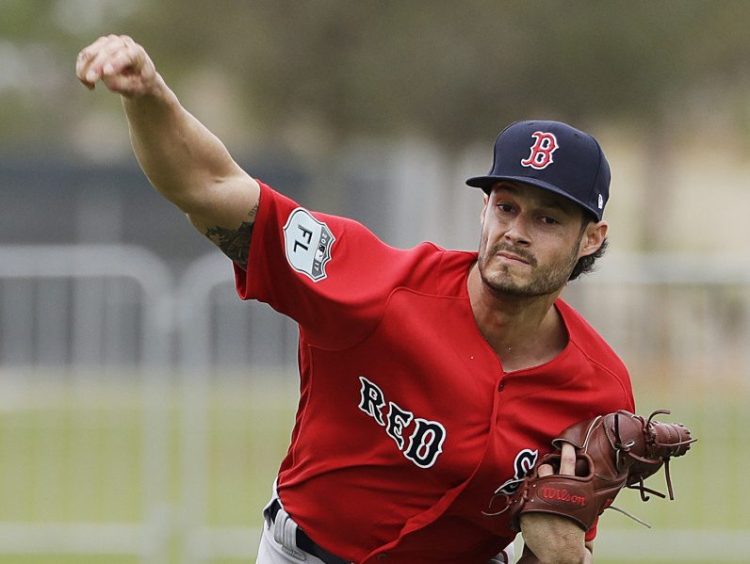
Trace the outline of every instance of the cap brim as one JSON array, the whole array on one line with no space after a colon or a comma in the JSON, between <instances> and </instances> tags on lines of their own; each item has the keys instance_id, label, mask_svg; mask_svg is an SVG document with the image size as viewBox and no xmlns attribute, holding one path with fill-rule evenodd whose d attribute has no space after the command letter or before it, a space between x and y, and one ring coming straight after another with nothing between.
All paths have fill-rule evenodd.
<instances>
[{"instance_id":1,"label":"cap brim","mask_svg":"<svg viewBox=\"0 0 750 564\"><path fill-rule=\"evenodd\" d=\"M600 221L602 216L601 210L596 210L571 197L568 193L554 185L541 180L526 176L494 175L471 177L465 181L468 186L480 188L489 194L489 191L497 182L505 180L531 185L557 194L578 205L595 216Z\"/></svg>"}]
</instances>

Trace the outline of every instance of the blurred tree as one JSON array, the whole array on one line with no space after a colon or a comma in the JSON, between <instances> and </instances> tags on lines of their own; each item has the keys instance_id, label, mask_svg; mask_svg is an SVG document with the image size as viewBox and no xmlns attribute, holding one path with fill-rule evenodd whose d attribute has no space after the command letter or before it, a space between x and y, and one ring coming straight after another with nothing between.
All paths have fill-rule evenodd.
<instances>
[{"instance_id":1,"label":"blurred tree","mask_svg":"<svg viewBox=\"0 0 750 564\"><path fill-rule=\"evenodd\" d=\"M49 59L40 71L59 70L66 79L62 89L74 87L70 71L75 50L101 33L128 32L147 45L173 84L206 67L241 84L243 105L256 122L251 125L269 131L297 125L302 121L324 125L340 138L359 133L384 137L409 131L426 134L450 146L493 135L500 124L527 115L557 116L580 121L609 120L658 122L681 106L693 91L718 82L728 95L737 86L746 87L750 68L750 40L745 27L750 18L750 3L743 0L621 1L497 0L276 0L193 2L166 0L160 2L97 0L0 0L0 67L23 75L0 78L0 102L23 96L26 114L39 110L32 101L51 97L29 87L46 79L27 66L35 48ZM56 111L42 103L48 114L66 115L58 96Z\"/></svg>"},{"instance_id":2,"label":"blurred tree","mask_svg":"<svg viewBox=\"0 0 750 564\"><path fill-rule=\"evenodd\" d=\"M563 118L587 128L594 122L608 122L637 131L652 169L651 182L662 183L669 156L665 144L668 135L696 129L690 114L700 111L730 116L724 120L745 132L750 131L750 106L747 94L750 83L750 2L743 0L611 0L264 0L164 1L126 0L0 0L0 140L5 146L43 143L63 148L79 134L75 127L85 115L117 111L109 97L82 97L71 71L76 51L102 33L129 33L148 48L168 81L178 89L199 74L236 89L242 129L284 143L306 130L318 150L332 149L355 136L390 138L406 134L430 138L447 150L494 137L499 127L521 117ZM644 241L659 236L645 231Z\"/></svg>"},{"instance_id":3,"label":"blurred tree","mask_svg":"<svg viewBox=\"0 0 750 564\"><path fill-rule=\"evenodd\" d=\"M498 125L525 115L546 114L587 121L609 119L657 122L680 105L693 89L715 80L730 90L750 71L750 39L743 27L750 17L750 2L729 0L718 3L706 0L602 2L597 0L550 1L442 0L420 1L374 0L273 0L239 3L228 0L193 4L188 11L179 0L168 0L153 6L148 18L140 10L133 21L147 42L157 45L178 74L196 66L217 66L242 81L252 111L262 128L278 128L300 119L323 124L344 136L353 133L384 135L413 130L453 145L494 134Z\"/></svg>"}]
</instances>

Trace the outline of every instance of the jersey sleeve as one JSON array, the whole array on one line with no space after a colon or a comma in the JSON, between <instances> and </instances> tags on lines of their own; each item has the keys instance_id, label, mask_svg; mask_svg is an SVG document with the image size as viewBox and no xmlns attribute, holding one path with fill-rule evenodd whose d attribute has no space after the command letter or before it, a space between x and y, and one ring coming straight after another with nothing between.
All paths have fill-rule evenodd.
<instances>
[{"instance_id":1,"label":"jersey sleeve","mask_svg":"<svg viewBox=\"0 0 750 564\"><path fill-rule=\"evenodd\" d=\"M585 542L593 542L597 536L598 530L598 526L599 518L597 517L594 522L590 529L586 532L585 537Z\"/></svg>"},{"instance_id":2,"label":"jersey sleeve","mask_svg":"<svg viewBox=\"0 0 750 564\"><path fill-rule=\"evenodd\" d=\"M391 291L408 279L422 278L419 284L429 283L429 261L419 260L419 251L405 251L388 246L364 226L350 219L309 211L261 182L261 197L251 239L247 271L234 265L236 288L241 299L256 299L297 321L307 341L317 346L333 350L340 350L356 343L373 330L380 319Z\"/></svg>"}]
</instances>

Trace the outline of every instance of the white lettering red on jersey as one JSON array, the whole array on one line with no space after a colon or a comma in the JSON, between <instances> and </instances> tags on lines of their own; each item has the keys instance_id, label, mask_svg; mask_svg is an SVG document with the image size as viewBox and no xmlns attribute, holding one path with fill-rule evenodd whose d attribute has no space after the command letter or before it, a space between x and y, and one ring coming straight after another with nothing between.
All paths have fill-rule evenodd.
<instances>
[{"instance_id":1,"label":"white lettering red on jersey","mask_svg":"<svg viewBox=\"0 0 750 564\"><path fill-rule=\"evenodd\" d=\"M541 366L505 374L498 358L479 332L469 303L466 280L477 253L445 250L427 242L407 251L388 247L366 228L351 220L318 213L310 214L330 231L333 242L323 278L315 279L286 260L283 229L298 204L261 184L261 202L253 233L247 273L235 266L237 291L243 299L256 298L296 320L300 327L299 355L301 395L292 441L279 473L278 490L285 508L316 543L333 553L356 562L375 562L377 555L388 552L388 562L487 562L515 537L508 529L506 515L486 516L493 494L528 463L516 459L523 450L549 452L551 438L569 425L595 415L621 409L635 410L627 369L600 336L562 299L555 303L571 338L561 355Z\"/></svg>"},{"instance_id":2,"label":"white lettering red on jersey","mask_svg":"<svg viewBox=\"0 0 750 564\"><path fill-rule=\"evenodd\" d=\"M446 433L444 427L441 423L420 418L414 419L412 412L405 411L394 402L389 402L387 421L382 411L386 404L385 397L381 389L374 383L360 375L361 388L360 393L359 408L382 426L386 427L387 434L394 440L405 457L421 468L428 468L434 465L441 452ZM403 436L404 428L409 426L413 419L415 423L414 428L407 445Z\"/></svg>"}]
</instances>

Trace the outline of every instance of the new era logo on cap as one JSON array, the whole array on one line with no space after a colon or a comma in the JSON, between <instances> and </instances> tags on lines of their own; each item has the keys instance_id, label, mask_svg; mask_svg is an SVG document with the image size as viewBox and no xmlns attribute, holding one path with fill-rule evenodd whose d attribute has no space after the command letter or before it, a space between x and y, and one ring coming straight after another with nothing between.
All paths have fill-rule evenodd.
<instances>
[{"instance_id":1,"label":"new era logo on cap","mask_svg":"<svg viewBox=\"0 0 750 564\"><path fill-rule=\"evenodd\" d=\"M567 198L581 206L597 220L601 220L609 196L610 170L606 158L597 141L590 135L561 122L553 121L520 121L512 124L502 131L495 141L492 167L487 175L469 178L466 182L470 186L480 187L488 193L498 181L508 180L532 185L555 193Z\"/></svg>"}]
</instances>

